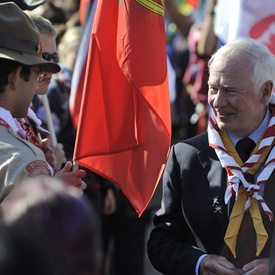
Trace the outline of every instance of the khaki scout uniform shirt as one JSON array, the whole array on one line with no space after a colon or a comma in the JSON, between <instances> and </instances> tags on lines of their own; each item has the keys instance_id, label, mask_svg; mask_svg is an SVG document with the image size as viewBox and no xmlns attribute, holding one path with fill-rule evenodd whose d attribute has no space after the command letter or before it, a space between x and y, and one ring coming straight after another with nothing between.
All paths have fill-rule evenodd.
<instances>
[{"instance_id":1,"label":"khaki scout uniform shirt","mask_svg":"<svg viewBox=\"0 0 275 275\"><path fill-rule=\"evenodd\" d=\"M9 193L10 193L14 186L29 177L34 178L41 175L51 176L48 167L43 151L28 141L23 139L17 135L17 128L10 113L6 110L0 107L0 204Z\"/></svg>"}]
</instances>

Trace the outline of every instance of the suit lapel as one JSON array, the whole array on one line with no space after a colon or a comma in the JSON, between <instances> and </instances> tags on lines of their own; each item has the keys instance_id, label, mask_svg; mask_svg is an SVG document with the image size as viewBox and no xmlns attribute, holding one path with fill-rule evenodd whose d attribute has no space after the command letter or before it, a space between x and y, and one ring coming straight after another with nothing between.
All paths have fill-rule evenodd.
<instances>
[{"instance_id":1,"label":"suit lapel","mask_svg":"<svg viewBox=\"0 0 275 275\"><path fill-rule=\"evenodd\" d=\"M212 204L213 212L215 213L221 228L222 232L225 234L227 227L228 223L227 206L225 205L224 198L226 187L227 178L225 169L222 168L220 162L217 157L215 151L209 147L210 152L205 153L200 151L198 154L199 159L204 170L208 171L207 176L209 184L210 191L212 196Z\"/></svg>"},{"instance_id":2,"label":"suit lapel","mask_svg":"<svg viewBox=\"0 0 275 275\"><path fill-rule=\"evenodd\" d=\"M267 181L265 185L264 195L264 199L266 202L268 206L273 213L274 217L275 215L275 201L274 197L275 191L275 170L274 170L270 177Z\"/></svg>"},{"instance_id":3,"label":"suit lapel","mask_svg":"<svg viewBox=\"0 0 275 275\"><path fill-rule=\"evenodd\" d=\"M272 212L275 217L275 202L274 198L275 190L275 172L274 170L270 177L265 184L264 189L264 193L263 198ZM260 204L259 204L261 212L263 223L268 234L268 240L263 250L260 255L260 257L269 257L270 250L271 246L272 238L274 231L274 222L270 221L268 216L263 210Z\"/></svg>"}]
</instances>

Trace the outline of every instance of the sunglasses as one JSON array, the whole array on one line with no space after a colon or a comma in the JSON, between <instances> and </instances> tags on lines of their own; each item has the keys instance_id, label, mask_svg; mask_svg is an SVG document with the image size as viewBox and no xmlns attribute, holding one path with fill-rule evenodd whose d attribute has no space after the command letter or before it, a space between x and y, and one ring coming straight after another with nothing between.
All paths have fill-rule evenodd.
<instances>
[{"instance_id":1,"label":"sunglasses","mask_svg":"<svg viewBox=\"0 0 275 275\"><path fill-rule=\"evenodd\" d=\"M59 58L58 57L58 52L53 53L55 54L50 54L46 52L42 52L42 58L47 61L49 61L53 60L53 62L57 63Z\"/></svg>"},{"instance_id":2,"label":"sunglasses","mask_svg":"<svg viewBox=\"0 0 275 275\"><path fill-rule=\"evenodd\" d=\"M37 81L37 83L41 83L47 75L47 73L45 72L41 72L40 70L40 72L35 70L31 68L29 68L30 70L35 72L38 76Z\"/></svg>"}]
</instances>

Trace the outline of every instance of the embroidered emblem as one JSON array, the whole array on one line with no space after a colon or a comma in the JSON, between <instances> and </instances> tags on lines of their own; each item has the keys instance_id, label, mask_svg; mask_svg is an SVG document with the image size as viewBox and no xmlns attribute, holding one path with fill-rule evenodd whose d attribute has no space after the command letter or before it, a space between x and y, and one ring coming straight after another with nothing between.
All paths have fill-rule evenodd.
<instances>
[{"instance_id":1,"label":"embroidered emblem","mask_svg":"<svg viewBox=\"0 0 275 275\"><path fill-rule=\"evenodd\" d=\"M34 170L38 168L42 168L43 167L47 168L47 163L45 161L41 160L38 160L34 161L27 165L26 168L28 172L32 172Z\"/></svg>"},{"instance_id":2,"label":"embroidered emblem","mask_svg":"<svg viewBox=\"0 0 275 275\"><path fill-rule=\"evenodd\" d=\"M212 207L213 207L215 208L214 213L217 213L218 212L222 214L222 205L220 205L218 198L218 196L217 196L213 198L213 202Z\"/></svg>"},{"instance_id":3,"label":"embroidered emblem","mask_svg":"<svg viewBox=\"0 0 275 275\"><path fill-rule=\"evenodd\" d=\"M218 213L216 212L222 213L222 206L221 205L217 205L215 208L215 209L214 213Z\"/></svg>"},{"instance_id":4,"label":"embroidered emblem","mask_svg":"<svg viewBox=\"0 0 275 275\"><path fill-rule=\"evenodd\" d=\"M36 177L41 175L50 176L50 174L49 170L45 167L40 167L38 168L37 168L33 170L29 173L29 177L33 178L37 178Z\"/></svg>"},{"instance_id":5,"label":"embroidered emblem","mask_svg":"<svg viewBox=\"0 0 275 275\"><path fill-rule=\"evenodd\" d=\"M218 196L217 196L213 198L213 202L212 206L215 206L217 203L219 206Z\"/></svg>"},{"instance_id":6,"label":"embroidered emblem","mask_svg":"<svg viewBox=\"0 0 275 275\"><path fill-rule=\"evenodd\" d=\"M136 2L140 4L147 9L164 17L164 4L163 0L136 0Z\"/></svg>"}]
</instances>

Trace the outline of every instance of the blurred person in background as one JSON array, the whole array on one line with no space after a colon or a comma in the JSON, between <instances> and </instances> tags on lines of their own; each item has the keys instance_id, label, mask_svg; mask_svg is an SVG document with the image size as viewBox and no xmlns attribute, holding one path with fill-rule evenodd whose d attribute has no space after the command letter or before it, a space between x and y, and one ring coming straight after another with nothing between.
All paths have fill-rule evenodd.
<instances>
[{"instance_id":1,"label":"blurred person in background","mask_svg":"<svg viewBox=\"0 0 275 275\"><path fill-rule=\"evenodd\" d=\"M11 275L25 274L32 275L54 275L54 269L53 264L51 258L52 256L45 240L40 238L39 241L33 235L29 234L24 234L19 228L15 228L6 224L1 220L0 225L0 274Z\"/></svg>"},{"instance_id":2,"label":"blurred person in background","mask_svg":"<svg viewBox=\"0 0 275 275\"><path fill-rule=\"evenodd\" d=\"M55 274L62 275L91 275L95 274L97 267L101 260L98 251L100 235L98 220L94 210L79 190L68 185L57 179L44 177L31 180L23 181L15 188L13 193L5 200L1 206L4 222L9 226L18 230L27 237L32 237L37 241L47 243L46 247L49 252L48 261L52 263Z\"/></svg>"},{"instance_id":3,"label":"blurred person in background","mask_svg":"<svg viewBox=\"0 0 275 275\"><path fill-rule=\"evenodd\" d=\"M58 47L58 52L53 46L51 51L47 52L46 55L50 58L51 56L59 58L59 64L61 67L61 72L58 74L52 75L51 81L48 87L47 92L52 119L54 126L55 133L57 137L57 141L62 144L65 152L65 155L68 160L72 160L75 140L76 134L76 130L73 126L69 110L69 101L73 69L79 46L81 35L81 27L76 26L68 29L65 33ZM41 97L37 96L34 101L35 112L42 121L46 128L47 127L47 123L45 111Z\"/></svg>"},{"instance_id":4,"label":"blurred person in background","mask_svg":"<svg viewBox=\"0 0 275 275\"><path fill-rule=\"evenodd\" d=\"M36 15L33 11L31 12L26 11L26 13L33 21L38 29L40 34L40 38L42 46L42 57L44 60L53 62L58 63L58 53L56 47L56 32L53 26L50 21L40 16ZM28 114L28 120L32 123L30 123L33 128L37 127L36 132L40 130L43 137L48 139L49 137L49 132L42 130L47 127L44 126L40 120L37 120L36 115L37 109L36 111L35 105L38 99L38 95L44 95L48 92L48 88L52 78L53 74L49 73L43 80L39 85L39 89L34 98L32 102L32 108L29 109ZM49 146L53 147L54 151L54 154L56 158L56 162L53 166L54 171L58 171L61 167L63 162L64 164L67 160L63 148L63 145L60 143L52 145L51 140L49 140ZM35 113L31 110L34 109ZM43 127L41 127L41 123Z\"/></svg>"}]
</instances>

